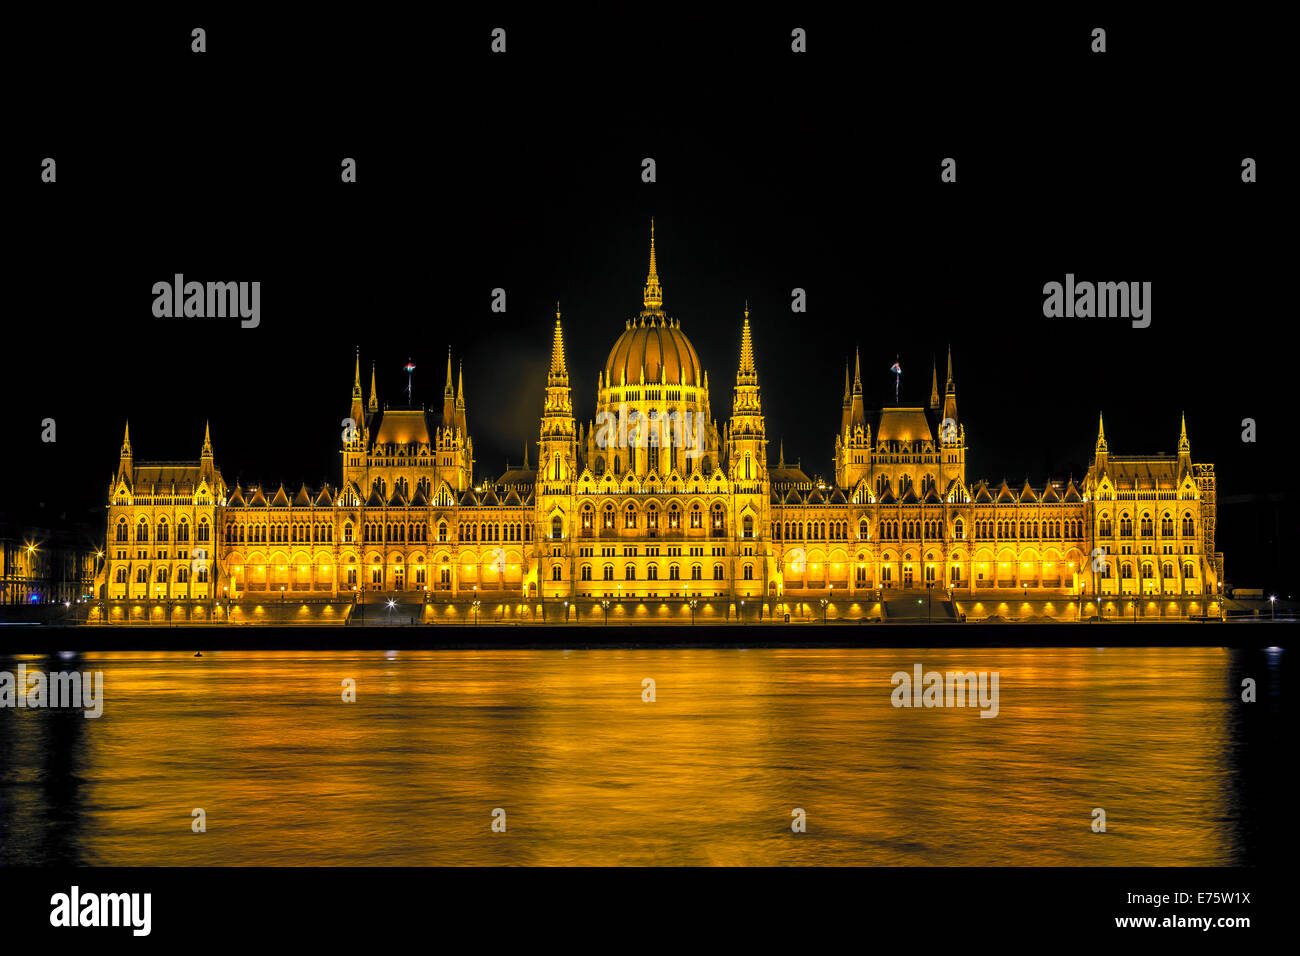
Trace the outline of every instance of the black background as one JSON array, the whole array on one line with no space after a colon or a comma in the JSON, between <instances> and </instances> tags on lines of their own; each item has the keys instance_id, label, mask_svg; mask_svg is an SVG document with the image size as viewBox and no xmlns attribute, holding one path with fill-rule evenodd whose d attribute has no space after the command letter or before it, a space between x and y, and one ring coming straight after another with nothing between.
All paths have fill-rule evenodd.
<instances>
[{"instance_id":1,"label":"black background","mask_svg":"<svg viewBox=\"0 0 1300 956\"><path fill-rule=\"evenodd\" d=\"M136 460L197 458L206 418L225 479L312 487L339 480L338 442L359 344L365 377L376 362L381 401L405 404L403 363L416 361L415 402L440 408L447 347L463 362L478 479L494 477L536 442L554 301L562 302L576 408L592 417L597 375L626 319L640 311L652 215L666 302L709 370L714 416L728 416L744 301L749 300L769 438L811 474L829 475L846 362L859 347L869 407L892 402L891 362L901 356L904 402L928 400L931 367L951 342L971 479L1035 483L1082 474L1104 410L1111 454L1173 453L1185 410L1194 460L1214 462L1220 481L1219 542L1232 584L1281 583L1273 563L1295 504L1287 479L1288 398L1296 337L1284 290L1292 262L1283 262L1281 31L1259 17L1143 23L1103 9L1064 15L919 12L914 17L745 10L724 16L650 8L588 15L370 16L319 13L279 22L198 12L134 18L47 18L15 27L5 173L11 265L3 368L9 404L0 497L15 512L37 506L99 516L128 417ZM1153 282L1151 327L1134 330L1126 320L1044 319L1042 286L1070 272L1080 279ZM152 284L180 272L188 279L262 281L262 324L152 317ZM1235 498L1272 495L1289 503L1233 510ZM788 51L793 25L808 29L808 54ZM507 28L508 54L489 53L490 29ZM1092 26L1108 28L1108 52L1090 53ZM40 183L42 157L58 160L58 184ZM357 159L358 183L340 183L341 157ZM1258 160L1260 182L1241 183L1242 157ZM807 289L808 313L790 313L791 288ZM940 183L939 162L957 158L958 183ZM208 53L190 52L193 26L206 27ZM492 288L507 289L508 312L490 311ZM641 182L641 158L656 159L658 182ZM1245 417L1258 422L1258 443L1240 441ZM57 443L40 441L45 417L57 420Z\"/></svg>"}]
</instances>

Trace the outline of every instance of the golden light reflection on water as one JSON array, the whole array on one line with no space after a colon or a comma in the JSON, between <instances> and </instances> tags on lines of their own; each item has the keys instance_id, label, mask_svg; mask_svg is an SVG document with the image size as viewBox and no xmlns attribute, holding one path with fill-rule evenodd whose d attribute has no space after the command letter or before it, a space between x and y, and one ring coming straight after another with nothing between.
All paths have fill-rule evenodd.
<instances>
[{"instance_id":1,"label":"golden light reflection on water","mask_svg":"<svg viewBox=\"0 0 1300 956\"><path fill-rule=\"evenodd\" d=\"M103 669L106 711L95 721L69 711L0 710L0 862L110 865L885 864L958 865L1221 865L1237 859L1228 728L1233 697L1224 649L1054 649L550 650L402 652L213 652L199 658L167 653L93 653L73 662L24 657L32 669ZM921 662L927 670L998 670L1001 713L987 720L972 709L899 709L890 705L891 675ZM792 809L807 811L808 833L791 833ZM1091 832L1092 808L1105 808L1108 833ZM192 809L206 811L207 833L191 833ZM491 832L492 810L506 810L507 833ZM357 703L341 701L343 679L357 681ZM645 677L656 681L656 702L641 701ZM0 670L13 670L18 659L0 657Z\"/></svg>"}]
</instances>

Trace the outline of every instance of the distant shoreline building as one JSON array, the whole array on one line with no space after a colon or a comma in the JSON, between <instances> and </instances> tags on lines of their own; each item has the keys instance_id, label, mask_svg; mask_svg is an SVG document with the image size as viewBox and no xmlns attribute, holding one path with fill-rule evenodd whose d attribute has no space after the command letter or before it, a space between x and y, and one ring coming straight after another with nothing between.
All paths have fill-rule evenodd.
<instances>
[{"instance_id":1,"label":"distant shoreline building","mask_svg":"<svg viewBox=\"0 0 1300 956\"><path fill-rule=\"evenodd\" d=\"M889 406L867 416L858 358L845 380L831 482L817 481L769 450L747 307L728 419L715 419L707 373L679 321L664 312L652 227L649 270L640 314L626 322L599 374L596 416L583 423L574 412L558 305L535 459L494 479L476 481L462 370L455 377L449 353L441 416L422 409L380 409L374 374L364 401L358 352L338 486L298 489L228 486L215 464L208 430L197 462L136 462L127 429L108 500L106 557L96 584L96 621L155 621L181 607L186 620L253 620L277 603L292 602L311 619L335 613L367 593L421 608L425 621L464 619L471 609L504 620L574 619L679 622L715 618L908 618L924 612L933 617L1179 618L1219 616L1223 555L1215 551L1215 478L1213 465L1193 463L1184 420L1175 456L1111 456L1101 423L1086 475L1019 487L967 479L965 424L959 419L951 352L942 390L934 368L928 404Z\"/></svg>"},{"instance_id":2,"label":"distant shoreline building","mask_svg":"<svg viewBox=\"0 0 1300 956\"><path fill-rule=\"evenodd\" d=\"M73 604L88 602L92 597L98 562L96 552L90 545L90 528L76 522L61 521L59 527L51 527L49 521L26 521L6 518L0 521L0 606L19 606Z\"/></svg>"}]
</instances>

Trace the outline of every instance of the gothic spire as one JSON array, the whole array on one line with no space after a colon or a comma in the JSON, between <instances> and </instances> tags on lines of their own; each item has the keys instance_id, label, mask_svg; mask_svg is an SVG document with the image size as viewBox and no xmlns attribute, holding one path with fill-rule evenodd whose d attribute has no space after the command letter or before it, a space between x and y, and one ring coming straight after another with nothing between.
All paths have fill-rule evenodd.
<instances>
[{"instance_id":1,"label":"gothic spire","mask_svg":"<svg viewBox=\"0 0 1300 956\"><path fill-rule=\"evenodd\" d=\"M650 259L648 276L644 289L643 299L645 311L652 314L657 314L661 313L663 294L657 271L654 230L654 222L652 217L651 224Z\"/></svg>"},{"instance_id":2,"label":"gothic spire","mask_svg":"<svg viewBox=\"0 0 1300 956\"><path fill-rule=\"evenodd\" d=\"M751 329L749 321L749 311L745 302L741 348L737 378L737 384L757 385L757 375L754 358Z\"/></svg>"},{"instance_id":3,"label":"gothic spire","mask_svg":"<svg viewBox=\"0 0 1300 956\"><path fill-rule=\"evenodd\" d=\"M1099 413L1099 430L1096 445L1096 453L1106 453L1108 449L1106 440L1104 434L1104 421L1101 413Z\"/></svg>"},{"instance_id":4,"label":"gothic spire","mask_svg":"<svg viewBox=\"0 0 1300 956\"><path fill-rule=\"evenodd\" d=\"M1185 417L1185 411L1182 415L1180 431L1180 436L1178 444L1178 452L1181 456L1190 454L1190 444L1187 435Z\"/></svg>"},{"instance_id":5,"label":"gothic spire","mask_svg":"<svg viewBox=\"0 0 1300 956\"><path fill-rule=\"evenodd\" d=\"M930 408L937 411L940 405L940 396L937 379L937 365L932 357L932 389L930 399Z\"/></svg>"},{"instance_id":6,"label":"gothic spire","mask_svg":"<svg viewBox=\"0 0 1300 956\"><path fill-rule=\"evenodd\" d=\"M372 360L372 376L368 406L368 411L373 412L378 411L378 403L376 381L375 363Z\"/></svg>"},{"instance_id":7,"label":"gothic spire","mask_svg":"<svg viewBox=\"0 0 1300 956\"><path fill-rule=\"evenodd\" d=\"M556 305L551 361L548 376L548 387L568 387L568 377L560 310L558 301Z\"/></svg>"}]
</instances>

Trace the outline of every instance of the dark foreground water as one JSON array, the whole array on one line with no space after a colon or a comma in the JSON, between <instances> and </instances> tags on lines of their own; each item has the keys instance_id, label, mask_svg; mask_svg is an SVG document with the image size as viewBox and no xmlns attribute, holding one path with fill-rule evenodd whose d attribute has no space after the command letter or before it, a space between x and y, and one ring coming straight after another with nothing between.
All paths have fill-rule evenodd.
<instances>
[{"instance_id":1,"label":"dark foreground water","mask_svg":"<svg viewBox=\"0 0 1300 956\"><path fill-rule=\"evenodd\" d=\"M95 653L73 658L0 656L0 669L103 671L105 703L98 720L70 710L0 709L0 864L181 865L610 864L1235 865L1264 862L1275 842L1272 795L1285 776L1280 733L1282 650L1052 649L817 650L647 649L346 652ZM904 709L891 706L893 672L930 669L999 672L999 714L982 719L977 709ZM1258 681L1260 702L1241 702L1244 677ZM806 811L806 833L790 831L795 808ZM356 681L356 703L342 702L343 681ZM206 833L191 830L196 807L206 812ZM1094 807L1105 811L1106 833L1093 832ZM505 811L506 832L491 830L496 809ZM655 681L655 702L643 701L645 678Z\"/></svg>"}]
</instances>

